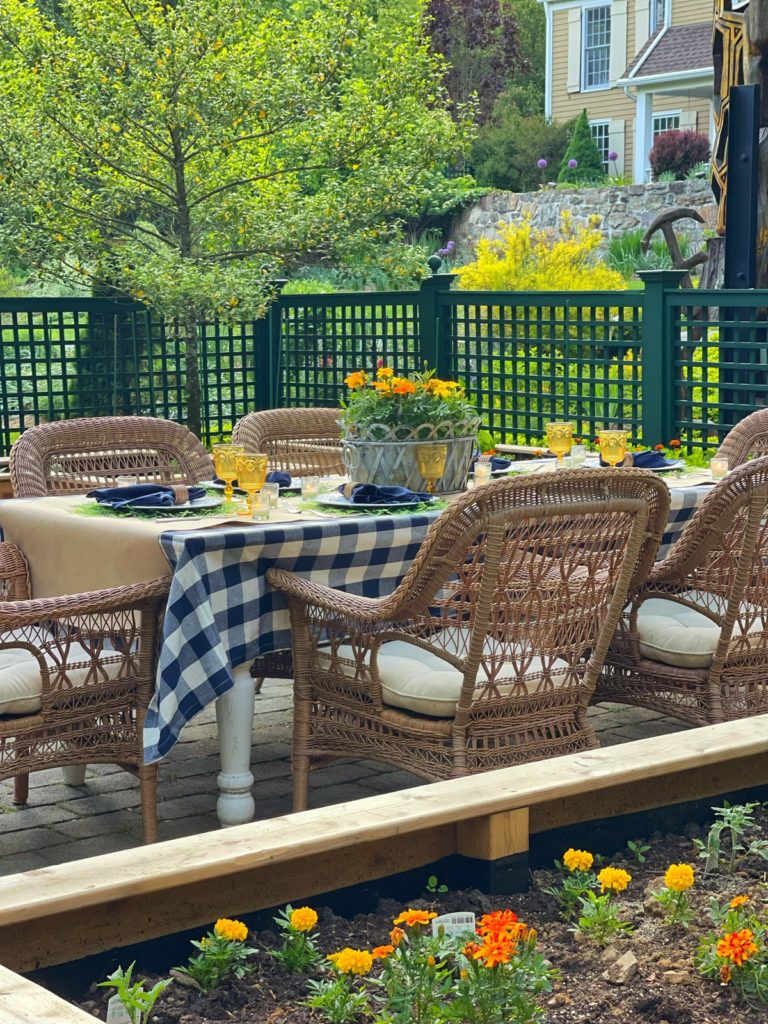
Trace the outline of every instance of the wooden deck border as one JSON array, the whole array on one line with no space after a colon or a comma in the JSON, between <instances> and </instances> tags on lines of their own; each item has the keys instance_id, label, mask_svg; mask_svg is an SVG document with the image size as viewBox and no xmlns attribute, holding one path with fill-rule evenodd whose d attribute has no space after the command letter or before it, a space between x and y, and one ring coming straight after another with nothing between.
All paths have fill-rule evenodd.
<instances>
[{"instance_id":1,"label":"wooden deck border","mask_svg":"<svg viewBox=\"0 0 768 1024\"><path fill-rule=\"evenodd\" d=\"M768 714L392 793L162 843L0 878L0 962L17 972L74 960L99 951L203 925L223 914L232 915L267 908L426 865L454 853L490 861L526 852L529 836L555 828L675 804L768 783ZM45 1000L7 970L0 974L0 1024L46 1019ZM52 1009L50 1018L67 1024L93 1019L86 1015L63 1016ZM7 1016L7 986L15 986L19 1005Z\"/></svg>"}]
</instances>

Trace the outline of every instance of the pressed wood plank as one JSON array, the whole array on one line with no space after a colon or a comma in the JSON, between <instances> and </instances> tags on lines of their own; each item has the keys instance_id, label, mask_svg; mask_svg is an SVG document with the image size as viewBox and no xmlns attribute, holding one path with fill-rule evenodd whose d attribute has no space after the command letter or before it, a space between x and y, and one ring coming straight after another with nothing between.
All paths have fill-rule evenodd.
<instances>
[{"instance_id":1,"label":"pressed wood plank","mask_svg":"<svg viewBox=\"0 0 768 1024\"><path fill-rule=\"evenodd\" d=\"M68 1003L57 996L0 965L0 1024L89 1024L93 1024L93 1016Z\"/></svg>"},{"instance_id":2,"label":"pressed wood plank","mask_svg":"<svg viewBox=\"0 0 768 1024\"><path fill-rule=\"evenodd\" d=\"M182 838L151 846L0 878L0 928L62 912L246 872L260 866L311 857L330 851L345 851L338 859L339 885L344 885L345 864L356 844L367 843L558 800L592 794L629 784L768 753L768 714L755 717L491 772L225 829L214 838L209 834ZM689 797L668 791L665 802L676 803ZM595 797L591 818L601 817L600 801Z\"/></svg>"}]
</instances>

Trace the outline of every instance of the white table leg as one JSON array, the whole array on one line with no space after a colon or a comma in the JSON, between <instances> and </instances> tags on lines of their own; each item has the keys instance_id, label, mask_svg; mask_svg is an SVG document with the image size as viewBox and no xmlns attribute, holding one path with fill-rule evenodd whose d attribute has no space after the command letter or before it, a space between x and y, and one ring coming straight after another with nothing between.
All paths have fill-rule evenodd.
<instances>
[{"instance_id":1,"label":"white table leg","mask_svg":"<svg viewBox=\"0 0 768 1024\"><path fill-rule=\"evenodd\" d=\"M251 677L248 664L234 669L234 688L217 699L216 703L221 769L217 779L220 793L217 803L217 816L222 827L244 823L252 820L255 812L255 806L251 791L254 779L250 769L250 760L254 710L255 680Z\"/></svg>"},{"instance_id":2,"label":"white table leg","mask_svg":"<svg viewBox=\"0 0 768 1024\"><path fill-rule=\"evenodd\" d=\"M86 765L80 765L76 766L71 766L62 768L65 784L73 786L81 786L85 784Z\"/></svg>"}]
</instances>

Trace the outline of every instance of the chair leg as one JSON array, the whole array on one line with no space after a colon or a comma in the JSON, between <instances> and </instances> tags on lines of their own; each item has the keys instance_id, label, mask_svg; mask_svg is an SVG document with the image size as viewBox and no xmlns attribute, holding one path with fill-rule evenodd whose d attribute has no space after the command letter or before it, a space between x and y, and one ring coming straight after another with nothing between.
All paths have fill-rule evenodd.
<instances>
[{"instance_id":1,"label":"chair leg","mask_svg":"<svg viewBox=\"0 0 768 1024\"><path fill-rule=\"evenodd\" d=\"M264 682L266 677L262 676L263 677L256 677L254 680L254 693L258 695L261 691Z\"/></svg>"},{"instance_id":2,"label":"chair leg","mask_svg":"<svg viewBox=\"0 0 768 1024\"><path fill-rule=\"evenodd\" d=\"M137 769L140 785L142 821L143 825L143 839L145 844L150 844L157 841L157 765L143 765Z\"/></svg>"},{"instance_id":3,"label":"chair leg","mask_svg":"<svg viewBox=\"0 0 768 1024\"><path fill-rule=\"evenodd\" d=\"M13 803L18 806L22 806L28 804L29 786L29 772L22 775L15 776L14 781L14 790Z\"/></svg>"},{"instance_id":4,"label":"chair leg","mask_svg":"<svg viewBox=\"0 0 768 1024\"><path fill-rule=\"evenodd\" d=\"M306 810L308 805L308 785L310 762L309 756L298 756L294 755L292 762L293 784L293 812Z\"/></svg>"}]
</instances>

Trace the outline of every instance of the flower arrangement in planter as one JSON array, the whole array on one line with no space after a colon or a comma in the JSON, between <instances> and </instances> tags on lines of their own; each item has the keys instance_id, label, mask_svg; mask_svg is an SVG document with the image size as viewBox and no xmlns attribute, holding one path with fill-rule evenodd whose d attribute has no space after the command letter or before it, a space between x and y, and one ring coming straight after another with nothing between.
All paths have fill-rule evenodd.
<instances>
[{"instance_id":1,"label":"flower arrangement in planter","mask_svg":"<svg viewBox=\"0 0 768 1024\"><path fill-rule=\"evenodd\" d=\"M464 487L480 420L474 408L467 398L463 386L456 382L441 380L428 370L405 377L396 375L390 367L380 366L373 378L361 369L344 378L350 394L342 406L340 418L344 439L344 458L351 478L356 482L399 485L423 491L427 482L419 469L418 450L427 446L440 447L445 451L443 472L435 487L436 494L460 490Z\"/></svg>"}]
</instances>

